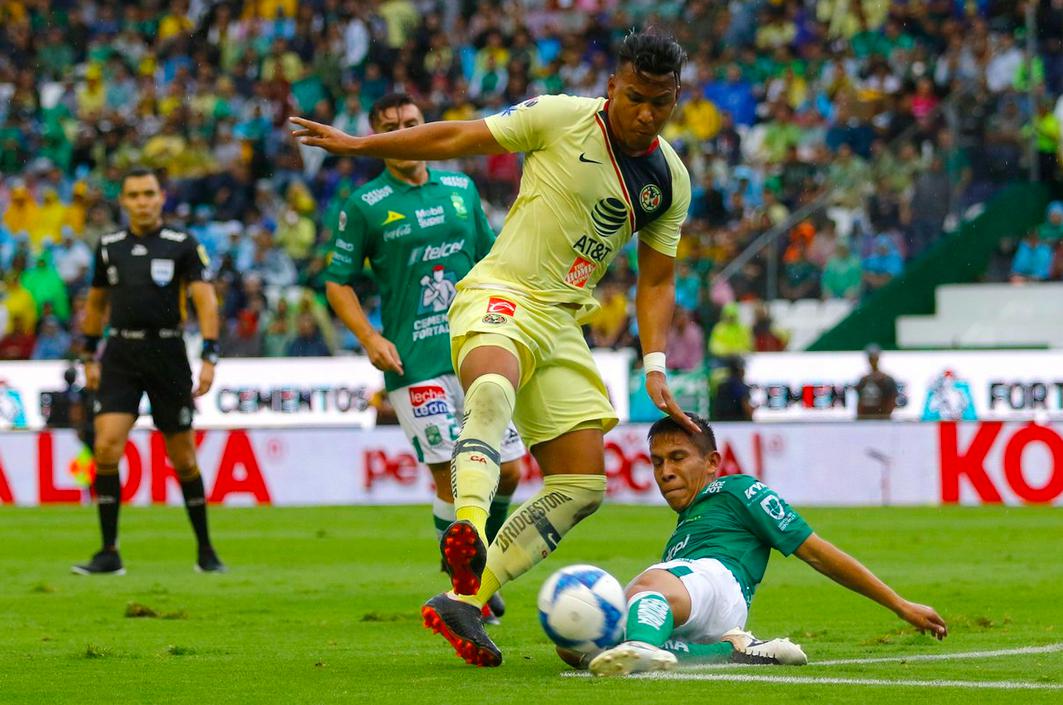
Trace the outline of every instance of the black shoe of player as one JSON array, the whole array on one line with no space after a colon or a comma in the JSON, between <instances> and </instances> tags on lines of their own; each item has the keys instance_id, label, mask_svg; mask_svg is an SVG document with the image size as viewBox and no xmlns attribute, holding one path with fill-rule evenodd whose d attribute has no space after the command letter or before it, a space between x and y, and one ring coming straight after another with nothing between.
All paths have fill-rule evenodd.
<instances>
[{"instance_id":1,"label":"black shoe of player","mask_svg":"<svg viewBox=\"0 0 1063 705\"><path fill-rule=\"evenodd\" d=\"M473 595L479 590L483 571L486 565L487 549L473 524L463 519L451 524L443 533L440 542L440 548L447 573L450 575L454 592L459 595Z\"/></svg>"},{"instance_id":2,"label":"black shoe of player","mask_svg":"<svg viewBox=\"0 0 1063 705\"><path fill-rule=\"evenodd\" d=\"M94 554L90 561L86 564L74 565L71 569L72 573L80 575L124 575L126 572L119 554L117 550L109 550L105 549Z\"/></svg>"},{"instance_id":3,"label":"black shoe of player","mask_svg":"<svg viewBox=\"0 0 1063 705\"><path fill-rule=\"evenodd\" d=\"M500 618L505 615L506 605L500 593L497 592L492 595L486 603L491 612L495 617Z\"/></svg>"},{"instance_id":4,"label":"black shoe of player","mask_svg":"<svg viewBox=\"0 0 1063 705\"><path fill-rule=\"evenodd\" d=\"M195 571L201 573L222 573L227 572L227 568L220 560L212 548L199 549L197 561L194 567Z\"/></svg>"},{"instance_id":5,"label":"black shoe of player","mask_svg":"<svg viewBox=\"0 0 1063 705\"><path fill-rule=\"evenodd\" d=\"M434 632L443 636L463 660L472 665L487 667L498 667L502 661L502 653L488 636L481 620L481 610L472 605L453 599L442 593L430 599L423 605L421 610L424 626Z\"/></svg>"}]
</instances>

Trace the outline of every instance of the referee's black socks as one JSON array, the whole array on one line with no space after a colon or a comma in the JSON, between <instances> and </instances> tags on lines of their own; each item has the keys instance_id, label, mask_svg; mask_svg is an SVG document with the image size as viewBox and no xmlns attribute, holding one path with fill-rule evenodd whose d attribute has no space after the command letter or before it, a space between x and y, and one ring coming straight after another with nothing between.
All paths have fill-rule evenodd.
<instances>
[{"instance_id":1,"label":"referee's black socks","mask_svg":"<svg viewBox=\"0 0 1063 705\"><path fill-rule=\"evenodd\" d=\"M104 550L116 550L117 546L118 518L120 503L121 488L117 464L111 465L98 464L94 482L103 546Z\"/></svg>"},{"instance_id":2,"label":"referee's black socks","mask_svg":"<svg viewBox=\"0 0 1063 705\"><path fill-rule=\"evenodd\" d=\"M181 480L180 483L188 516L196 535L197 541L200 549L210 547L210 543L207 520L205 492L202 476L197 471L194 477L186 480Z\"/></svg>"}]
</instances>

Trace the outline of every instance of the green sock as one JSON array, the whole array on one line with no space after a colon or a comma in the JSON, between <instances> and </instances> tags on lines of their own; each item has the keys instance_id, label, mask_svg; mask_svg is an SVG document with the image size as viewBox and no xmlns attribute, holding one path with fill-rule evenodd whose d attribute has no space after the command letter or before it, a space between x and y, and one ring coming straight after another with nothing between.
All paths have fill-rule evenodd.
<instances>
[{"instance_id":1,"label":"green sock","mask_svg":"<svg viewBox=\"0 0 1063 705\"><path fill-rule=\"evenodd\" d=\"M486 528L487 541L488 545L492 542L507 518L511 501L511 495L503 496L496 495L491 503Z\"/></svg>"},{"instance_id":2,"label":"green sock","mask_svg":"<svg viewBox=\"0 0 1063 705\"><path fill-rule=\"evenodd\" d=\"M455 512L453 503L445 501L437 497L433 499L432 510L433 522L436 533L437 539L441 538L442 534L455 520Z\"/></svg>"},{"instance_id":3,"label":"green sock","mask_svg":"<svg viewBox=\"0 0 1063 705\"><path fill-rule=\"evenodd\" d=\"M646 591L635 595L629 600L625 633L625 640L643 642L659 647L670 637L674 623L674 618L668 600L660 592Z\"/></svg>"},{"instance_id":4,"label":"green sock","mask_svg":"<svg viewBox=\"0 0 1063 705\"><path fill-rule=\"evenodd\" d=\"M735 648L728 642L723 642L707 644L692 643L674 639L670 639L664 642L661 648L670 652L676 656L678 660L687 663L698 663L705 664L730 662Z\"/></svg>"}]
</instances>

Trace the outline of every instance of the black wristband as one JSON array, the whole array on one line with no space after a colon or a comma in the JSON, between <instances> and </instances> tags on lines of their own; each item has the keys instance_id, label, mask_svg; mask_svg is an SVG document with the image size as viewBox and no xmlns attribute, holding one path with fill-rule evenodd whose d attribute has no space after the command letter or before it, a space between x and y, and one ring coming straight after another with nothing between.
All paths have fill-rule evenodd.
<instances>
[{"instance_id":1,"label":"black wristband","mask_svg":"<svg viewBox=\"0 0 1063 705\"><path fill-rule=\"evenodd\" d=\"M216 364L220 356L220 347L218 341L213 339L204 339L202 342L202 347L201 360L215 364Z\"/></svg>"},{"instance_id":2,"label":"black wristband","mask_svg":"<svg viewBox=\"0 0 1063 705\"><path fill-rule=\"evenodd\" d=\"M95 335L85 335L84 338L83 350L86 357L91 357L96 354L101 340L101 336Z\"/></svg>"}]
</instances>

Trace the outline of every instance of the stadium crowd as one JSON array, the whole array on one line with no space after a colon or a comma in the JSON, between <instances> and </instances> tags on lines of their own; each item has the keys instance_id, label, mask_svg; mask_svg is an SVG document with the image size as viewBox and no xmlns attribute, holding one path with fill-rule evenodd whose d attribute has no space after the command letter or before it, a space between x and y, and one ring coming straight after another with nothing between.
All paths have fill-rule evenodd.
<instances>
[{"instance_id":1,"label":"stadium crowd","mask_svg":"<svg viewBox=\"0 0 1063 705\"><path fill-rule=\"evenodd\" d=\"M391 90L414 95L429 120L479 118L539 93L605 94L612 46L633 26L652 25L675 34L690 53L680 104L665 134L688 163L695 191L679 255L676 318L668 358L681 369L699 369L714 340L731 340L727 354L784 348L786 340L764 311L751 331L740 330L730 303L764 296L770 252L779 253L778 293L785 298L859 298L889 281L1000 184L1026 175L1025 146L1035 138L1041 178L1057 180L1063 83L1063 8L1057 0L1040 2L1036 56L1027 61L1022 4L979 1L788 0L721 3L707 0L528 0L521 2L398 0L96 1L0 0L0 332L0 359L62 359L75 353L95 244L102 234L121 226L115 201L123 169L142 163L158 170L168 194L166 216L171 225L191 231L210 253L225 324L222 343L225 356L329 355L357 349L357 340L332 318L323 297L325 258L339 209L350 193L382 167L372 160L334 158L290 140L286 120L299 114L358 133L368 132L367 107ZM591 345L615 348L638 345L630 294L634 253L620 259L598 291L603 308L586 329ZM520 180L519 156L501 155L451 165L476 177L492 222L499 227ZM1041 278L1062 277L1063 204L1015 255ZM781 247L755 257L726 282L712 276L759 235L813 202L824 206L788 228ZM373 302L374 284L367 276L358 288L363 300Z\"/></svg>"}]
</instances>

